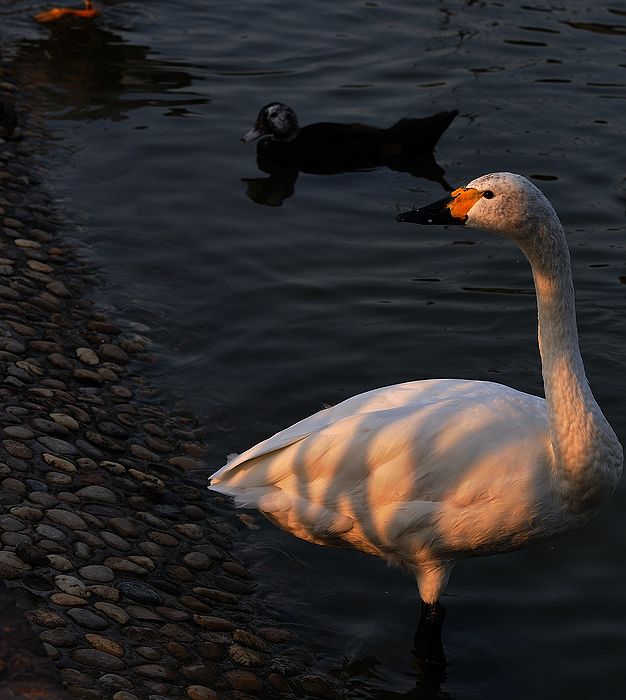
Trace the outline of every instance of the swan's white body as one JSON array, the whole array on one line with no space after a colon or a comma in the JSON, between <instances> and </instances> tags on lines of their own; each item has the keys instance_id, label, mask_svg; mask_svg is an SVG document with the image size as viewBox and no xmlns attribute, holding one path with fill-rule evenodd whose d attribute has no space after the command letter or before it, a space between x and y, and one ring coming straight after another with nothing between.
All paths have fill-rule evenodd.
<instances>
[{"instance_id":1,"label":"swan's white body","mask_svg":"<svg viewBox=\"0 0 626 700\"><path fill-rule=\"evenodd\" d=\"M623 458L621 446L595 401L588 386L578 348L569 256L563 230L548 200L529 182L516 174L498 173L481 177L454 193L448 207L454 218L463 213L465 223L514 239L529 259L535 280L539 315L539 336L546 400L495 383L447 379L410 382L367 392L310 416L239 455L212 476L210 489L234 496L238 505L258 508L280 527L303 539L322 544L342 544L380 556L414 571L423 602L437 602L456 559L505 551L554 536L583 524L609 498L620 476Z\"/></svg>"}]
</instances>

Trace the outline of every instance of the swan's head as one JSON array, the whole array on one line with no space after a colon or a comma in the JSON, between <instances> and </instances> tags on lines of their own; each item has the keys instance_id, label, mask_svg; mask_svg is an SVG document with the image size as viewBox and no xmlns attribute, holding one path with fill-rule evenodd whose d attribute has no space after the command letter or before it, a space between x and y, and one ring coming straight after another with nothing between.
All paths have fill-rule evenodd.
<instances>
[{"instance_id":1,"label":"swan's head","mask_svg":"<svg viewBox=\"0 0 626 700\"><path fill-rule=\"evenodd\" d=\"M258 114L254 127L241 138L241 141L245 143L255 140L263 136L268 136L278 140L285 141L291 140L297 136L299 129L297 117L293 109L284 103L274 102L263 107Z\"/></svg>"},{"instance_id":2,"label":"swan's head","mask_svg":"<svg viewBox=\"0 0 626 700\"><path fill-rule=\"evenodd\" d=\"M484 175L469 182L466 186L455 189L448 197L418 209L401 213L396 217L398 221L422 224L460 224L473 228L479 228L498 235L510 238L523 247L529 238L537 235L538 231L555 228L544 224L559 222L550 203L538 188L521 175L505 172Z\"/></svg>"}]
</instances>

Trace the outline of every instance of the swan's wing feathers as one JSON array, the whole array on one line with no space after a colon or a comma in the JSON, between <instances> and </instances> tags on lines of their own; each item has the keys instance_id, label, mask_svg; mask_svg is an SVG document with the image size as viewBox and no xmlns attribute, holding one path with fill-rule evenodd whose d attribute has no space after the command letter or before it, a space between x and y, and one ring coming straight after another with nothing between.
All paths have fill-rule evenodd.
<instances>
[{"instance_id":1,"label":"swan's wing feathers","mask_svg":"<svg viewBox=\"0 0 626 700\"><path fill-rule=\"evenodd\" d=\"M227 464L211 476L211 484L218 484L226 473L255 458L293 445L311 435L317 433L349 416L381 410L398 405L398 398L402 396L402 401L407 401L415 391L404 392L399 390L403 387L409 387L426 382L412 382L405 385L396 385L366 392L324 409L304 419L260 442L251 448L240 454L229 455Z\"/></svg>"},{"instance_id":2,"label":"swan's wing feathers","mask_svg":"<svg viewBox=\"0 0 626 700\"><path fill-rule=\"evenodd\" d=\"M302 420L264 440L240 454L229 455L226 465L212 475L211 482L217 484L226 472L252 459L292 445L341 421L346 418L419 403L421 397L425 402L434 400L438 389L452 389L452 385L459 383L455 380L425 380L388 386L362 393L333 406L328 407Z\"/></svg>"},{"instance_id":3,"label":"swan's wing feathers","mask_svg":"<svg viewBox=\"0 0 626 700\"><path fill-rule=\"evenodd\" d=\"M335 479L337 484L354 481L355 477L351 465L361 464L366 443L364 438L373 427L371 419L372 414L368 414L367 426L360 426L361 416L349 416L337 421L321 420L311 421L308 431L287 429L236 457L210 478L211 489L232 495L240 489L254 489L260 487L280 484L297 492L306 486L308 491L317 486L316 482ZM318 413L312 418L320 418Z\"/></svg>"},{"instance_id":4,"label":"swan's wing feathers","mask_svg":"<svg viewBox=\"0 0 626 700\"><path fill-rule=\"evenodd\" d=\"M215 490L233 494L265 487L278 487L292 494L303 494L313 503L338 501L343 497L354 498L367 481L366 491L377 496L379 508L387 502L413 500L437 501L454 486L471 465L482 464L481 473L487 481L492 478L489 469L503 469L493 462L503 440L511 440L518 424L528 425L537 420L532 439L541 431L544 414L542 400L493 383L456 380L430 380L397 385L362 394L305 419L241 454L212 476L211 485Z\"/></svg>"}]
</instances>

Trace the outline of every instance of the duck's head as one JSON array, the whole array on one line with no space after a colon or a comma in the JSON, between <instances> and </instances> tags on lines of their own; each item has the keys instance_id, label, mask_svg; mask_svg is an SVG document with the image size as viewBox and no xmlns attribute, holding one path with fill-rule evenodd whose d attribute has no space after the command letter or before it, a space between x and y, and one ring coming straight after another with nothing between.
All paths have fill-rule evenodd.
<instances>
[{"instance_id":1,"label":"duck's head","mask_svg":"<svg viewBox=\"0 0 626 700\"><path fill-rule=\"evenodd\" d=\"M429 225L444 224L460 224L472 228L479 228L491 233L510 238L523 248L527 238L534 236L538 230L545 230L548 220L558 220L552 206L540 190L526 178L517 174L506 172L499 172L484 175L473 180L463 187L457 188L446 197L431 204L417 209L399 213L396 218L398 221Z\"/></svg>"},{"instance_id":2,"label":"duck's head","mask_svg":"<svg viewBox=\"0 0 626 700\"><path fill-rule=\"evenodd\" d=\"M255 140L261 137L268 136L281 141L288 141L292 140L297 136L299 129L297 117L293 109L284 103L276 102L272 102L261 109L257 117L254 127L241 138L241 141L245 143Z\"/></svg>"}]
</instances>

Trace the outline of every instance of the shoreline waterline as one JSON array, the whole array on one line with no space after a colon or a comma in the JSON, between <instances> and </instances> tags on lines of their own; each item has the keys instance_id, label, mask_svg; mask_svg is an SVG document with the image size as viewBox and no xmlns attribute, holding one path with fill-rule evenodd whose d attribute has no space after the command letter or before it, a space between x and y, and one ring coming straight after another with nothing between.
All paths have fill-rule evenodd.
<instances>
[{"instance_id":1,"label":"shoreline waterline","mask_svg":"<svg viewBox=\"0 0 626 700\"><path fill-rule=\"evenodd\" d=\"M283 628L255 597L252 576L231 552L238 522L235 515L205 490L207 473L200 427L187 415L178 415L155 398L155 392L142 375L147 340L125 330L123 321L104 314L89 300L94 272L65 235L62 213L50 199L44 184L55 176L45 172L48 134L37 111L36 96L11 82L10 65L0 72L0 97L17 102L19 125L12 139L0 144L0 356L4 364L0 389L0 575L40 641L24 632L24 648L33 642L37 653L27 680L5 658L4 690L24 693L24 683L40 682L48 697L136 699L151 698L309 697L307 687L318 689L310 697L340 697L329 680L311 674L291 648L294 635ZM44 651L59 672L46 675L40 655Z\"/></svg>"}]
</instances>

